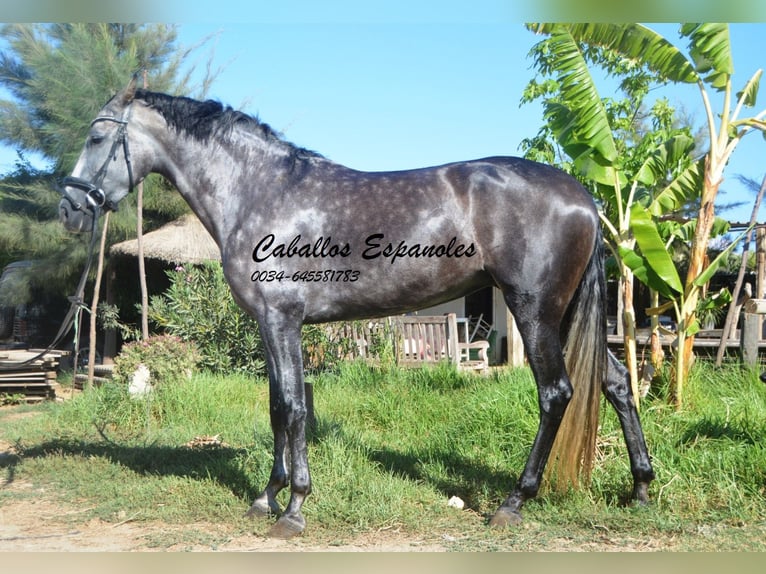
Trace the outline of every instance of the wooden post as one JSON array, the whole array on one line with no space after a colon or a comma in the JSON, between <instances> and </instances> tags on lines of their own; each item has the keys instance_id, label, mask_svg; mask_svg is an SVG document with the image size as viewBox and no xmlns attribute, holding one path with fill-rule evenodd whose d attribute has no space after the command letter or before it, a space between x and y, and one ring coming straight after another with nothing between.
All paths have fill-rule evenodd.
<instances>
[{"instance_id":1,"label":"wooden post","mask_svg":"<svg viewBox=\"0 0 766 574\"><path fill-rule=\"evenodd\" d=\"M507 309L506 313L507 327L507 345L508 365L514 367L519 367L524 366L525 357L525 353L522 339L514 320L513 316Z\"/></svg>"},{"instance_id":2,"label":"wooden post","mask_svg":"<svg viewBox=\"0 0 766 574\"><path fill-rule=\"evenodd\" d=\"M754 297L757 299L763 298L766 294L766 228L759 226L756 230L756 291Z\"/></svg>"},{"instance_id":3,"label":"wooden post","mask_svg":"<svg viewBox=\"0 0 766 574\"><path fill-rule=\"evenodd\" d=\"M759 315L748 313L744 313L740 344L743 363L747 365L752 366L757 363L758 353L758 337Z\"/></svg>"},{"instance_id":4,"label":"wooden post","mask_svg":"<svg viewBox=\"0 0 766 574\"><path fill-rule=\"evenodd\" d=\"M758 345L761 338L760 326L762 315L766 314L766 299L749 299L744 306L744 317L740 341L740 346L743 363L750 366L756 365L758 361Z\"/></svg>"},{"instance_id":5,"label":"wooden post","mask_svg":"<svg viewBox=\"0 0 766 574\"><path fill-rule=\"evenodd\" d=\"M137 197L137 224L138 270L141 298L141 326L142 340L146 340L149 336L148 325L148 293L145 268L145 263L143 239L143 196L144 186L142 180L136 185ZM143 88L147 89L147 69L143 70Z\"/></svg>"},{"instance_id":6,"label":"wooden post","mask_svg":"<svg viewBox=\"0 0 766 574\"><path fill-rule=\"evenodd\" d=\"M91 305L90 314L89 348L88 359L86 388L89 389L93 387L95 372L96 353L97 343L97 331L96 327L97 313L105 256L105 248L110 212L106 211L103 218L102 232L100 242L98 261L92 301ZM77 354L75 354L75 364L78 359Z\"/></svg>"}]
</instances>

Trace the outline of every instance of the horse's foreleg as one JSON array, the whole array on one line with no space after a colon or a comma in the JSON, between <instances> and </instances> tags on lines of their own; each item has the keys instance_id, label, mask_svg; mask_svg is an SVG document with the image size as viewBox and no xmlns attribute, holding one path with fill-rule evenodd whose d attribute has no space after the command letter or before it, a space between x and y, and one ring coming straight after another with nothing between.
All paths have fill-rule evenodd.
<instances>
[{"instance_id":1,"label":"horse's foreleg","mask_svg":"<svg viewBox=\"0 0 766 574\"><path fill-rule=\"evenodd\" d=\"M521 523L521 508L525 501L536 496L540 486L544 470L563 416L572 394L572 387L566 372L557 329L546 329L532 322L526 327L519 321L519 327L525 342L528 359L537 384L540 418L537 434L523 472L511 494L498 509L490 520L490 526L500 527Z\"/></svg>"},{"instance_id":2,"label":"horse's foreleg","mask_svg":"<svg viewBox=\"0 0 766 574\"><path fill-rule=\"evenodd\" d=\"M274 403L278 394L271 385L270 399L271 403L271 423L274 440L274 459L271 474L267 486L255 500L246 514L249 517L262 517L280 514L281 510L276 499L277 494L289 483L288 476L289 462L286 457L288 456L287 445L287 435L280 417L275 416L276 409Z\"/></svg>"},{"instance_id":3,"label":"horse's foreleg","mask_svg":"<svg viewBox=\"0 0 766 574\"><path fill-rule=\"evenodd\" d=\"M632 475L634 480L633 497L638 503L643 504L648 503L648 486L655 476L651 463L639 418L633 397L628 373L624 366L609 351L609 356L607 377L602 389L607 399L616 411L621 424L629 455Z\"/></svg>"},{"instance_id":4,"label":"horse's foreleg","mask_svg":"<svg viewBox=\"0 0 766 574\"><path fill-rule=\"evenodd\" d=\"M268 321L261 324L262 336L267 353L270 384L270 413L275 445L272 471L268 485L256 499L248 514L259 515L280 512L276 499L276 494L290 482L291 496L286 508L270 531L270 537L289 538L301 533L305 527L305 520L301 513L302 504L311 491L311 486L305 432L307 410L306 406L300 341L301 323L286 314L280 314L271 310Z\"/></svg>"}]
</instances>

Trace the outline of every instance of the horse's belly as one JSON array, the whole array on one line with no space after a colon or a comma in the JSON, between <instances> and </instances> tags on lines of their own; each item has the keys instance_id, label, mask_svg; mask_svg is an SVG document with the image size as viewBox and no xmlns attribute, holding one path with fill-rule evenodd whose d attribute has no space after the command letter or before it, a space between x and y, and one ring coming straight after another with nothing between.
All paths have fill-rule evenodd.
<instances>
[{"instance_id":1,"label":"horse's belly","mask_svg":"<svg viewBox=\"0 0 766 574\"><path fill-rule=\"evenodd\" d=\"M307 322L318 322L387 316L417 310L457 298L492 282L489 276L479 269L455 263L449 264L444 262L416 263L410 262L406 265L390 264L389 268L361 267L351 270L348 282L345 275L340 281L324 284L320 282L306 287L302 293L305 306L305 317Z\"/></svg>"}]
</instances>

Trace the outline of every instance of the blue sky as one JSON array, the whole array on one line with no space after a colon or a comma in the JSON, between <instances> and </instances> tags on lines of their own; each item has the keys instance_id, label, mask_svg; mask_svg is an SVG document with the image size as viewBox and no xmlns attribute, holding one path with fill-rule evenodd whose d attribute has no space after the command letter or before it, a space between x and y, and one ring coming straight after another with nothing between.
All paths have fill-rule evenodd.
<instances>
[{"instance_id":1,"label":"blue sky","mask_svg":"<svg viewBox=\"0 0 766 574\"><path fill-rule=\"evenodd\" d=\"M528 52L538 38L519 23L498 21L473 23L334 23L312 24L270 23L189 23L180 27L180 42L190 45L214 33L208 45L214 50L214 61L224 67L207 96L257 115L295 143L317 151L338 162L357 169L378 170L410 168L493 155L519 155L521 139L535 135L542 123L541 107L534 105L519 106L522 90L534 73ZM754 197L733 177L740 173L759 182L766 172L766 143L759 133L750 133L739 146L726 173L722 201L745 200L746 206L724 215L731 219L748 220ZM766 67L766 24L736 24L732 26L736 86L743 84L758 68ZM697 86L679 86L660 91L657 95L667 95L673 105L685 107L701 126L705 119ZM650 25L671 39L675 39L678 25ZM605 81L600 93L608 95L613 86ZM766 98L761 95L759 111L765 106Z\"/></svg>"},{"instance_id":2,"label":"blue sky","mask_svg":"<svg viewBox=\"0 0 766 574\"><path fill-rule=\"evenodd\" d=\"M508 11L506 2L479 2L485 11L432 13L416 9L399 19L391 11L370 11L350 17L336 17L318 10L290 12L284 8L265 12L245 12L240 22L230 22L232 12L222 10L220 22L208 12L205 20L188 13L179 27L179 42L189 47L212 35L206 46L196 52L197 64L203 69L207 54L213 49L215 65L223 67L207 96L257 115L295 143L317 151L338 162L357 169L378 170L411 168L491 155L518 155L521 139L535 135L542 121L540 107L518 105L523 87L533 75L528 51L538 38L524 28L519 17ZM723 215L731 219L748 220L753 198L733 176L740 173L760 182L766 171L766 143L758 133L750 134L739 147L726 173L722 201L745 200L744 207ZM736 87L743 84L757 68L766 67L766 24L738 24L732 26ZM704 119L698 90L693 86L663 90L674 105L684 105L701 125ZM0 174L13 166L15 152L0 149ZM649 25L673 39L678 25ZM763 93L756 111L766 106ZM609 94L610 86L604 83L601 94ZM447 2L442 5L450 7L461 3Z\"/></svg>"}]
</instances>

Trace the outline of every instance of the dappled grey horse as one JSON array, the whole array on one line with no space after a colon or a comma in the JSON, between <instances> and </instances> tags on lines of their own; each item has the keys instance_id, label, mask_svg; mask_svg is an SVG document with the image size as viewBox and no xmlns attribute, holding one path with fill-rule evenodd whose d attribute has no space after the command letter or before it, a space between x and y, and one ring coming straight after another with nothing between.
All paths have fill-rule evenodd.
<instances>
[{"instance_id":1,"label":"dappled grey horse","mask_svg":"<svg viewBox=\"0 0 766 574\"><path fill-rule=\"evenodd\" d=\"M137 90L133 85L110 100L92 122L84 148L72 173L61 185L60 220L72 231L89 230L101 210L114 209L136 182L151 172L162 174L177 188L220 247L224 272L235 300L258 321L267 355L274 457L270 479L249 510L250 515L278 515L270 534L290 538L306 528L301 508L311 488L305 433L306 411L300 336L302 324L385 316L411 311L454 299L486 286L498 286L518 325L539 393L540 425L525 467L512 492L489 521L493 527L519 523L523 502L537 494L549 457L557 478L567 484L588 480L593 460L601 390L616 410L623 429L631 465L634 499L646 503L653 472L626 372L606 348L605 296L602 235L591 196L571 177L551 167L517 158L497 157L398 172L359 172L287 143L263 122L218 103ZM292 493L283 513L276 496L288 483Z\"/></svg>"}]
</instances>

